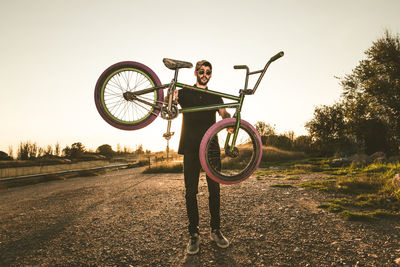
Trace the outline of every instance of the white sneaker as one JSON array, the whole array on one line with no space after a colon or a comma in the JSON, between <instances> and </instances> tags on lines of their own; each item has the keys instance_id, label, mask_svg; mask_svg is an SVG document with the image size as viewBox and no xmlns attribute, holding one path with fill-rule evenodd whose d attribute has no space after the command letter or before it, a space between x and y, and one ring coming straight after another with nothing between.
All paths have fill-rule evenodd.
<instances>
[{"instance_id":1,"label":"white sneaker","mask_svg":"<svg viewBox=\"0 0 400 267\"><path fill-rule=\"evenodd\" d=\"M190 237L186 250L188 254L193 255L198 253L199 251L199 247L200 241L199 234L197 233L193 233L195 234L191 234Z\"/></svg>"},{"instance_id":2,"label":"white sneaker","mask_svg":"<svg viewBox=\"0 0 400 267\"><path fill-rule=\"evenodd\" d=\"M211 240L215 241L217 245L218 246L222 248L226 248L230 245L229 241L225 238L219 229L213 229L215 230L211 230L210 235Z\"/></svg>"}]
</instances>

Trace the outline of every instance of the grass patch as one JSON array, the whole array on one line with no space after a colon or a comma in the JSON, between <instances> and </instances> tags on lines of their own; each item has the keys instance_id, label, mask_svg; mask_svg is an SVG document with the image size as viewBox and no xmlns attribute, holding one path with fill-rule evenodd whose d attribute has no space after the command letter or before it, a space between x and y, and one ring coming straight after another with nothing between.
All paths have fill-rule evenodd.
<instances>
[{"instance_id":1,"label":"grass patch","mask_svg":"<svg viewBox=\"0 0 400 267\"><path fill-rule=\"evenodd\" d=\"M275 171L269 170L265 170L259 169L257 170L252 174L254 175L257 180L261 180L267 177L270 177L274 175Z\"/></svg>"},{"instance_id":2,"label":"grass patch","mask_svg":"<svg viewBox=\"0 0 400 267\"><path fill-rule=\"evenodd\" d=\"M330 212L334 213L338 213L343 211L343 207L341 205L332 203L323 203L325 204L321 204L317 207L320 208L322 208L328 210Z\"/></svg>"},{"instance_id":3,"label":"grass patch","mask_svg":"<svg viewBox=\"0 0 400 267\"><path fill-rule=\"evenodd\" d=\"M400 188L396 188L393 182L393 178L396 173L400 173L400 163L372 163L372 164L361 166L353 164L347 167L338 169L335 173L336 177L331 177L326 181L315 181L301 184L298 186L321 190L325 190L336 194L342 197L333 199L327 204L322 204L319 206L331 212L340 213L346 220L359 221L369 221L381 218L386 218L399 217L400 211Z\"/></svg>"},{"instance_id":4,"label":"grass patch","mask_svg":"<svg viewBox=\"0 0 400 267\"><path fill-rule=\"evenodd\" d=\"M336 198L331 200L327 203L321 204L320 207L332 212L341 214L345 219L352 220L375 220L381 218L385 218L400 217L400 189L394 185L393 179L396 173L400 173L400 163L374 163L366 165L354 164L344 167L333 167L329 165L331 159L325 158L289 158L286 160L270 162L268 166L264 160L262 164L265 167L271 167L263 176L284 177L291 174L294 177L287 177L286 180L299 180L298 175L300 174L323 173L332 175L320 177L316 180L298 184L297 187L308 188L333 193ZM281 184L271 186L285 188L294 187L293 185ZM279 150L271 150L276 152Z\"/></svg>"},{"instance_id":5,"label":"grass patch","mask_svg":"<svg viewBox=\"0 0 400 267\"><path fill-rule=\"evenodd\" d=\"M294 177L289 177L285 179L287 180L300 180L301 178L297 176L292 176Z\"/></svg>"},{"instance_id":6,"label":"grass patch","mask_svg":"<svg viewBox=\"0 0 400 267\"><path fill-rule=\"evenodd\" d=\"M311 171L306 169L298 168L290 168L292 169L287 169L282 172L286 175L292 175L309 174L313 172Z\"/></svg>"},{"instance_id":7,"label":"grass patch","mask_svg":"<svg viewBox=\"0 0 400 267\"><path fill-rule=\"evenodd\" d=\"M354 206L355 203L350 200L346 199L336 199L329 203L324 203L319 205L318 208L321 208L333 213L339 213L345 220L354 221L371 221L383 218L395 218L400 217L400 213L392 210L387 210L379 209L368 211L351 211L343 206Z\"/></svg>"},{"instance_id":8,"label":"grass patch","mask_svg":"<svg viewBox=\"0 0 400 267\"><path fill-rule=\"evenodd\" d=\"M297 186L299 187L316 189L322 191L333 191L335 190L335 186L336 180L324 180L320 181L314 181L302 183Z\"/></svg>"},{"instance_id":9,"label":"grass patch","mask_svg":"<svg viewBox=\"0 0 400 267\"><path fill-rule=\"evenodd\" d=\"M275 173L281 171L278 169L259 169L261 168L257 169L254 173L254 175L271 176L275 176L273 175L277 174Z\"/></svg>"},{"instance_id":10,"label":"grass patch","mask_svg":"<svg viewBox=\"0 0 400 267\"><path fill-rule=\"evenodd\" d=\"M283 161L261 162L261 167L279 167L282 173L286 175L290 175L307 174L318 172L332 172L336 170L336 169L329 166L329 159L323 158L293 158L291 159L283 160Z\"/></svg>"},{"instance_id":11,"label":"grass patch","mask_svg":"<svg viewBox=\"0 0 400 267\"><path fill-rule=\"evenodd\" d=\"M377 179L377 177L372 176L368 176L360 175L362 176L348 177L340 177L337 182L336 186L338 191L349 194L356 194L356 195L368 193L376 193L379 191L383 184L381 179Z\"/></svg>"},{"instance_id":12,"label":"grass patch","mask_svg":"<svg viewBox=\"0 0 400 267\"><path fill-rule=\"evenodd\" d=\"M398 213L393 212L384 210L376 210L372 212L352 212L347 210L343 210L345 211L340 212L340 215L347 220L352 221L370 221L379 219L384 218L396 218L400 217L400 214Z\"/></svg>"},{"instance_id":13,"label":"grass patch","mask_svg":"<svg viewBox=\"0 0 400 267\"><path fill-rule=\"evenodd\" d=\"M354 202L350 199L346 198L336 198L338 199L333 199L330 201L334 204L344 206L354 206Z\"/></svg>"},{"instance_id":14,"label":"grass patch","mask_svg":"<svg viewBox=\"0 0 400 267\"><path fill-rule=\"evenodd\" d=\"M270 187L281 188L292 188L296 187L290 184L273 184L275 185L270 185Z\"/></svg>"},{"instance_id":15,"label":"grass patch","mask_svg":"<svg viewBox=\"0 0 400 267\"><path fill-rule=\"evenodd\" d=\"M336 174L342 173L346 173L346 175L337 175L337 177L329 177L327 181L315 181L302 184L299 186L319 189L322 186L327 186L333 192L356 196L360 196L372 194L374 199L383 198L400 200L400 190L394 187L392 180L395 174L400 172L400 163L394 164L390 163L386 164L378 163L372 164L364 167L360 167L348 166L350 167L340 169Z\"/></svg>"},{"instance_id":16,"label":"grass patch","mask_svg":"<svg viewBox=\"0 0 400 267\"><path fill-rule=\"evenodd\" d=\"M171 164L158 165L147 167L143 172L144 174L155 173L182 173L183 171L183 163L169 163Z\"/></svg>"}]
</instances>

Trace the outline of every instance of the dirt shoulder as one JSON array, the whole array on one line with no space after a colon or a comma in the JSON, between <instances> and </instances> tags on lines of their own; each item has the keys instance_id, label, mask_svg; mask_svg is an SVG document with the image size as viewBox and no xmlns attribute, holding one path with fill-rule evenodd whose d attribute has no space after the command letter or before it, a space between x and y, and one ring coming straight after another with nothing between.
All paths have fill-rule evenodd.
<instances>
[{"instance_id":1,"label":"dirt shoulder","mask_svg":"<svg viewBox=\"0 0 400 267\"><path fill-rule=\"evenodd\" d=\"M365 223L345 221L340 216L317 208L318 204L331 197L325 193L305 188L278 188L270 186L282 182L295 184L318 178L318 173L298 176L300 180L287 180L279 173L258 179L253 177L239 184L221 187L222 207L221 211L223 231L232 243L228 249L221 249L211 242L208 235L209 228L208 193L203 173L199 187L199 197L201 246L199 255L185 256L185 249L187 240L183 174L140 174L141 169L125 169L93 177L84 177L0 190L0 266L40 265L52 266L56 265L181 266L380 266L397 266L394 261L400 257L400 223L391 219Z\"/></svg>"}]
</instances>

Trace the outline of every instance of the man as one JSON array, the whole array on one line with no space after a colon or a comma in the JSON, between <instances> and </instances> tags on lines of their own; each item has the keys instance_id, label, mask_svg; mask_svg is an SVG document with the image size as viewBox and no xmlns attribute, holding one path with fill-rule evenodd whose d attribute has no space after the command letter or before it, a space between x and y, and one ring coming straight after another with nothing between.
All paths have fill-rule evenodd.
<instances>
[{"instance_id":1,"label":"man","mask_svg":"<svg viewBox=\"0 0 400 267\"><path fill-rule=\"evenodd\" d=\"M183 114L183 119L181 135L178 153L184 155L184 175L186 194L185 193L187 214L189 221L188 229L190 234L190 238L187 247L187 254L197 254L199 251L199 243L200 243L198 226L199 222L199 218L197 198L199 178L200 170L201 166L199 158L199 148L201 140L208 128L216 122L216 110L211 111L191 112ZM220 228L220 188L219 184L207 176L206 178L209 192L209 207L211 218L210 225L211 229L210 234L210 238L215 241L218 246L224 248L229 247L229 242L222 234ZM182 108L215 104L220 104L224 102L221 97L196 91L188 88L184 88L176 92L175 98ZM200 88L207 89L207 85L212 75L212 65L206 60L198 61L194 73L197 79L195 86ZM224 107L217 111L222 118L228 118L231 116Z\"/></svg>"}]
</instances>

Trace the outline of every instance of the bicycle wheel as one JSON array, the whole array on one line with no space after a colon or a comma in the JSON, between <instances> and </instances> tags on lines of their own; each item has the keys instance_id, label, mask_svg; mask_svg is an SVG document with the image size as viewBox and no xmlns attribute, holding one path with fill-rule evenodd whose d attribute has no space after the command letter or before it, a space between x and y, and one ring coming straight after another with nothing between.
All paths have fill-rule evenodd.
<instances>
[{"instance_id":1,"label":"bicycle wheel","mask_svg":"<svg viewBox=\"0 0 400 267\"><path fill-rule=\"evenodd\" d=\"M114 127L125 130L136 130L144 127L151 123L159 114L159 109L136 100L129 99L125 93L134 92L139 90L162 85L156 74L149 68L141 63L129 61L125 61L114 64L104 71L99 78L96 84L94 96L97 110L105 121ZM159 89L136 97L155 105L161 107L163 99L163 90Z\"/></svg>"},{"instance_id":2,"label":"bicycle wheel","mask_svg":"<svg viewBox=\"0 0 400 267\"><path fill-rule=\"evenodd\" d=\"M227 128L235 127L236 118L228 118L220 121L209 128L203 137L200 146L199 156L202 167L209 177L219 183L226 184L231 184L238 183L248 178L257 168L261 160L262 152L261 138L256 129L248 122L241 120L237 138L234 149L234 153L230 152L229 147L225 149L226 140L230 145L234 136L228 133Z\"/></svg>"}]
</instances>

